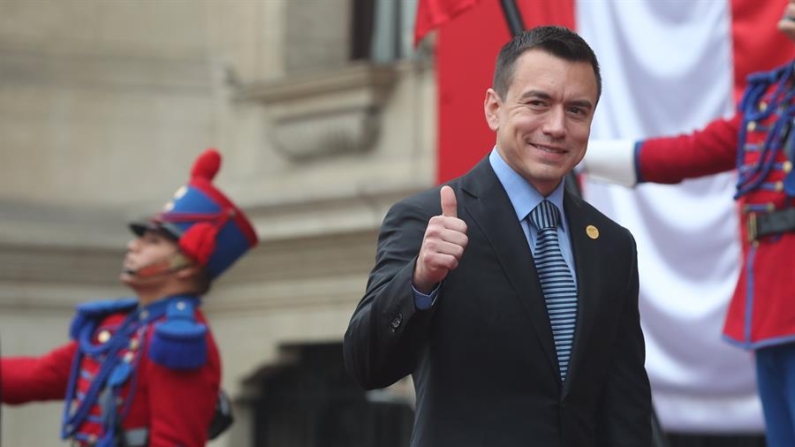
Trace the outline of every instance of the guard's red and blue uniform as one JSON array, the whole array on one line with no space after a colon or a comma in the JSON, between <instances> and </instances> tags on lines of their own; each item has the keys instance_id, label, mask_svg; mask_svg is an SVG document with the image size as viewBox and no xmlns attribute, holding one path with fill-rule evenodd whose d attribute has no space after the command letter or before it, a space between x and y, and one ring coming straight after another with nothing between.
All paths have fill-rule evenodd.
<instances>
[{"instance_id":1,"label":"guard's red and blue uniform","mask_svg":"<svg viewBox=\"0 0 795 447\"><path fill-rule=\"evenodd\" d=\"M72 341L41 357L11 357L2 359L2 398L5 403L15 404L37 401L66 399L62 435L81 446L101 446L198 447L206 444L219 390L221 373L219 353L204 316L198 308L199 298L192 296L175 296L140 307L135 299L87 303L79 307L71 331ZM125 444L119 442L123 435Z\"/></svg>"},{"instance_id":2,"label":"guard's red and blue uniform","mask_svg":"<svg viewBox=\"0 0 795 447\"><path fill-rule=\"evenodd\" d=\"M1 359L0 387L3 402L16 404L40 400L66 400L61 435L79 446L106 447L199 447L226 428L231 421L223 409L226 403L219 390L221 374L219 352L203 314L199 309L200 299L193 295L166 296L142 307L135 298L80 304L70 330L71 342L41 357L14 357ZM132 231L140 236L151 230L161 231L177 241L179 252L204 268L209 280L214 280L258 242L256 232L246 215L212 183L221 163L220 153L209 148L197 158L193 166L189 183L178 190L164 209L149 220L131 224Z\"/></svg>"},{"instance_id":3,"label":"guard's red and blue uniform","mask_svg":"<svg viewBox=\"0 0 795 447\"><path fill-rule=\"evenodd\" d=\"M676 137L656 138L638 142L635 147L636 176L639 182L677 183L682 180L737 169L738 178L736 194L740 215L742 243L742 266L738 282L729 307L724 326L724 336L729 342L756 351L757 378L767 426L768 447L795 447L795 276L792 262L795 251L795 173L792 168L795 157L795 61L771 71L752 75L737 114L733 118L714 121L701 131Z\"/></svg>"},{"instance_id":4,"label":"guard's red and blue uniform","mask_svg":"<svg viewBox=\"0 0 795 447\"><path fill-rule=\"evenodd\" d=\"M795 131L788 133L795 113L795 88L789 85L794 70L791 63L770 72L752 75L738 113L733 118L714 121L701 131L676 137L654 138L639 142L635 147L638 182L677 183L687 178L693 178L738 169L737 199L741 218L743 265L725 322L724 335L731 342L745 348L752 349L795 341L795 278L789 261L795 251L795 230L762 237L752 237L754 220L762 214L794 207L795 189L789 191L784 187L794 180L793 165L785 152L786 138L795 135Z\"/></svg>"}]
</instances>

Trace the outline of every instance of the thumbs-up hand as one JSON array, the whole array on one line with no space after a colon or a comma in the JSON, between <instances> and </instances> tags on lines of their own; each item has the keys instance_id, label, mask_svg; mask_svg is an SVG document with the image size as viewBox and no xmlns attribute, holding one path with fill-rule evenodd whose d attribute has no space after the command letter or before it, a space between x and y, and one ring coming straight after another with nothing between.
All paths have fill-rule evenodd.
<instances>
[{"instance_id":1,"label":"thumbs-up hand","mask_svg":"<svg viewBox=\"0 0 795 447\"><path fill-rule=\"evenodd\" d=\"M442 281L450 271L457 267L468 241L466 234L467 228L466 223L457 217L457 200L453 189L448 186L442 186L440 193L442 215L432 217L428 223L416 264L413 277L413 285L419 292L428 293L432 291L436 284Z\"/></svg>"}]
</instances>

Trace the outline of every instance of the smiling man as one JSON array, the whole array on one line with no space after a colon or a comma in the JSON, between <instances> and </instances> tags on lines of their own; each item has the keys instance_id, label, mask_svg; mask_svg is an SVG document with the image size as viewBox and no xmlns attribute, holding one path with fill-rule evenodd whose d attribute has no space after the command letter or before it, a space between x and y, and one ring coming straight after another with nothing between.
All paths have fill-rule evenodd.
<instances>
[{"instance_id":1,"label":"smiling man","mask_svg":"<svg viewBox=\"0 0 795 447\"><path fill-rule=\"evenodd\" d=\"M440 446L641 447L651 446L651 400L638 307L637 253L632 235L586 203L564 191L564 178L585 155L592 120L601 90L599 67L593 51L581 37L564 27L538 27L519 35L503 47L497 60L492 88L487 90L484 105L486 121L497 137L492 152L463 177L395 204L386 215L379 238L376 263L370 275L366 292L353 314L343 343L346 365L359 384L366 389L386 387L410 373L414 379L417 401L412 447Z\"/></svg>"}]
</instances>

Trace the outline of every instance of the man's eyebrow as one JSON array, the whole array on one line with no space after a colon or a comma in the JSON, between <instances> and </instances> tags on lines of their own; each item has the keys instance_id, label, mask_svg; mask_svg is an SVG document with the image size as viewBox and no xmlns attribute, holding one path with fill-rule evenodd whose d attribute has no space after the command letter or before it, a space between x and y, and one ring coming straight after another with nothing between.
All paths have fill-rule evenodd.
<instances>
[{"instance_id":1,"label":"man's eyebrow","mask_svg":"<svg viewBox=\"0 0 795 447\"><path fill-rule=\"evenodd\" d=\"M530 98L537 98L546 100L550 100L552 98L551 95L541 90L528 90L520 96L520 100L524 100ZM588 100L582 99L580 100L575 100L568 102L569 105L576 106L589 109L593 109L593 103Z\"/></svg>"},{"instance_id":2,"label":"man's eyebrow","mask_svg":"<svg viewBox=\"0 0 795 447\"><path fill-rule=\"evenodd\" d=\"M551 96L547 93L543 91L539 90L530 90L523 93L520 97L520 99L526 99L532 97L534 97L544 99L551 99Z\"/></svg>"}]
</instances>

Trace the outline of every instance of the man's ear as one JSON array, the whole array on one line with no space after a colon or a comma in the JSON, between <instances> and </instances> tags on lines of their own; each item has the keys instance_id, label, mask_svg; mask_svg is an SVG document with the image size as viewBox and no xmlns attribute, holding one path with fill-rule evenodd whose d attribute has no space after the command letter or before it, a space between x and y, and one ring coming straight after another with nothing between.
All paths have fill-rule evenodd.
<instances>
[{"instance_id":1,"label":"man's ear","mask_svg":"<svg viewBox=\"0 0 795 447\"><path fill-rule=\"evenodd\" d=\"M486 92L486 96L484 102L484 111L487 123L491 130L496 131L499 129L500 122L499 121L499 113L502 103L498 93L490 87Z\"/></svg>"}]
</instances>

